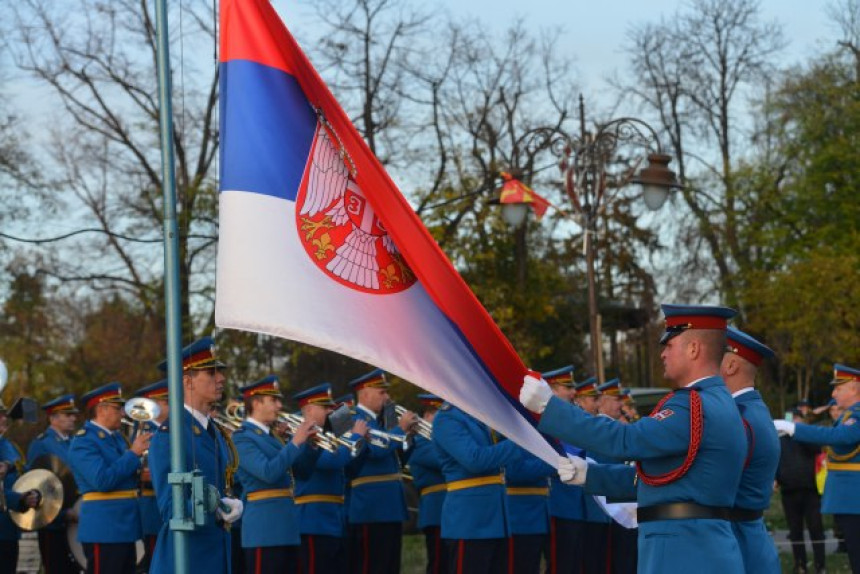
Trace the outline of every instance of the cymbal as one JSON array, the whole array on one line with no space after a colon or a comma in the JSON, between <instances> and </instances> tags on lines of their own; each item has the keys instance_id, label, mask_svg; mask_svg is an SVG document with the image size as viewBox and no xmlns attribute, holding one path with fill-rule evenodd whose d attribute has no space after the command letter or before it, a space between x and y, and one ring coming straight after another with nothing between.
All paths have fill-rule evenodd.
<instances>
[{"instance_id":1,"label":"cymbal","mask_svg":"<svg viewBox=\"0 0 860 574\"><path fill-rule=\"evenodd\" d=\"M45 454L36 458L29 467L32 469L44 469L50 471L58 477L63 487L63 494L62 509L68 509L73 506L78 497L78 492L77 485L70 467L63 462L58 456L50 454Z\"/></svg>"},{"instance_id":2,"label":"cymbal","mask_svg":"<svg viewBox=\"0 0 860 574\"><path fill-rule=\"evenodd\" d=\"M36 530L52 522L58 515L62 507L63 487L58 477L48 470L36 469L23 474L14 484L12 490L22 494L32 490L37 490L41 496L41 500L38 506L25 512L20 512L9 509L9 516L21 529L29 531Z\"/></svg>"}]
</instances>

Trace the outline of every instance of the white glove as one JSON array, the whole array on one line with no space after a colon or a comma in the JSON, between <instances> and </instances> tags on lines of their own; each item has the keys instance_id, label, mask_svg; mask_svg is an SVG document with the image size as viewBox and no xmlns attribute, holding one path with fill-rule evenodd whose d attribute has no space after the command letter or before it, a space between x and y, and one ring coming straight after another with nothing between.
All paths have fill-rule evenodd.
<instances>
[{"instance_id":1,"label":"white glove","mask_svg":"<svg viewBox=\"0 0 860 574\"><path fill-rule=\"evenodd\" d=\"M531 411L539 414L543 412L547 404L552 397L553 393L547 382L541 378L537 373L530 372L524 378L524 383L520 390L519 399L524 406Z\"/></svg>"},{"instance_id":2,"label":"white glove","mask_svg":"<svg viewBox=\"0 0 860 574\"><path fill-rule=\"evenodd\" d=\"M216 515L221 518L224 522L233 523L241 517L243 513L243 503L238 499L226 497L221 497L219 506L216 510ZM229 510L225 512L224 507L227 507Z\"/></svg>"},{"instance_id":3,"label":"white glove","mask_svg":"<svg viewBox=\"0 0 860 574\"><path fill-rule=\"evenodd\" d=\"M581 485L585 483L588 466L587 462L581 458L577 457L572 457L564 456L559 458L559 463L558 472L561 482L572 485Z\"/></svg>"},{"instance_id":4,"label":"white glove","mask_svg":"<svg viewBox=\"0 0 860 574\"><path fill-rule=\"evenodd\" d=\"M783 435L793 436L795 431L796 423L783 420L774 420L773 422L779 436L785 436Z\"/></svg>"}]
</instances>

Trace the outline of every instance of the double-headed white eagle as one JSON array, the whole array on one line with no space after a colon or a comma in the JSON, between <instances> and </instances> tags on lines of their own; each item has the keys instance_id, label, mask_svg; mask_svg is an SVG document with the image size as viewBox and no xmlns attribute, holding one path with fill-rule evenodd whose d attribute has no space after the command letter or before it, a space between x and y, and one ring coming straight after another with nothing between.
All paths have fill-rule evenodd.
<instances>
[{"instance_id":1,"label":"double-headed white eagle","mask_svg":"<svg viewBox=\"0 0 860 574\"><path fill-rule=\"evenodd\" d=\"M318 120L313 151L310 164L307 190L304 202L300 209L300 215L312 217L322 210L335 226L351 225L351 231L347 236L343 245L337 248L334 257L326 264L326 269L341 279L367 289L379 290L379 264L377 258L376 240L381 238L384 247L393 257L399 253L390 237L384 229L355 181L349 177L349 171L342 155L332 142L326 129Z\"/></svg>"}]
</instances>

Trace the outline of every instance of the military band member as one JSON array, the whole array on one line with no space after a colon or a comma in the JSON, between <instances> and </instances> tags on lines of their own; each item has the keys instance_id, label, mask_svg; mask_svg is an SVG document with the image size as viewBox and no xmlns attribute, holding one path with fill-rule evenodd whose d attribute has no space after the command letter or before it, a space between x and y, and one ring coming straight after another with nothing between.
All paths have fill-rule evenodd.
<instances>
[{"instance_id":1,"label":"military band member","mask_svg":"<svg viewBox=\"0 0 860 574\"><path fill-rule=\"evenodd\" d=\"M45 455L54 456L71 469L69 458L69 447L79 411L75 404L74 395L68 394L54 399L42 405L42 409L48 417L49 425L45 432L37 436L30 444L28 451L28 460L30 465ZM80 569L70 552L66 532L68 523L77 521L77 517L72 509L62 511L52 523L38 530L39 550L45 574L77 574Z\"/></svg>"},{"instance_id":2,"label":"military band member","mask_svg":"<svg viewBox=\"0 0 860 574\"><path fill-rule=\"evenodd\" d=\"M636 422L640 417L636 408L636 404L630 388L622 388L622 413L627 422Z\"/></svg>"},{"instance_id":3,"label":"military band member","mask_svg":"<svg viewBox=\"0 0 860 574\"><path fill-rule=\"evenodd\" d=\"M585 496L582 487L563 483L556 472L551 477L549 502L550 522L550 533L545 552L547 565L546 574L580 574L584 550L583 541L585 526ZM555 396L562 400L573 404L575 395L574 367L570 365L562 368L543 373L543 378L547 381Z\"/></svg>"},{"instance_id":4,"label":"military band member","mask_svg":"<svg viewBox=\"0 0 860 574\"><path fill-rule=\"evenodd\" d=\"M135 542L142 537L139 508L137 502L141 456L150 444L150 433L140 433L131 445L121 433L123 400L120 383L110 383L84 394L81 398L88 420L75 435L69 448L69 459L82 499L79 520L78 539L81 543L87 560L87 572L92 574L111 573L134 573L136 566Z\"/></svg>"},{"instance_id":5,"label":"military band member","mask_svg":"<svg viewBox=\"0 0 860 574\"><path fill-rule=\"evenodd\" d=\"M0 514L0 574L15 574L18 560L20 531L10 518L8 514L8 509L23 511L37 506L40 500L38 493L32 491L24 495L12 491L12 487L25 466L26 460L20 448L9 439L3 436L8 429L9 421L6 408L0 398L0 486L4 491L6 506Z\"/></svg>"},{"instance_id":6,"label":"military band member","mask_svg":"<svg viewBox=\"0 0 860 574\"><path fill-rule=\"evenodd\" d=\"M773 351L752 337L730 326L727 331L728 348L721 365L721 374L736 403L748 434L748 450L732 518L732 526L740 546L746 573L751 574L765 573L779 574L781 567L777 551L764 523L763 513L769 506L780 455L780 446L770 413L761 396L754 388L756 372L763 360L773 356Z\"/></svg>"},{"instance_id":7,"label":"military band member","mask_svg":"<svg viewBox=\"0 0 860 574\"><path fill-rule=\"evenodd\" d=\"M608 571L614 574L634 574L637 570L637 548L638 528L627 528L612 519L608 526L606 547L608 560ZM622 411L623 401L623 390L619 378L614 378L597 387L600 394L598 405L599 414L619 422L628 423L627 419L623 417ZM595 461L607 463L625 463L626 461L612 459L598 454L594 457Z\"/></svg>"},{"instance_id":8,"label":"military band member","mask_svg":"<svg viewBox=\"0 0 860 574\"><path fill-rule=\"evenodd\" d=\"M348 544L345 505L345 469L351 465L360 463L362 448L353 456L347 446L341 444L334 453L322 450L314 462L307 458L297 461L293 468L295 481L295 502L298 512L301 537L301 571L305 574L340 574L347 571L347 548ZM331 384L325 383L294 394L293 398L298 404L304 419L325 429L328 416L337 404L331 399ZM348 438L352 441L363 441L368 425L363 421L355 421Z\"/></svg>"},{"instance_id":9,"label":"military band member","mask_svg":"<svg viewBox=\"0 0 860 574\"><path fill-rule=\"evenodd\" d=\"M860 489L860 370L837 363L834 367L833 391L832 395L836 402L845 411L833 427L827 427L776 420L774 424L779 432L793 436L794 440L811 444L826 445L828 471L825 484L821 509L823 513L833 514L836 522L842 529L851 566L853 572L860 572L860 498L857 494Z\"/></svg>"},{"instance_id":10,"label":"military band member","mask_svg":"<svg viewBox=\"0 0 860 574\"><path fill-rule=\"evenodd\" d=\"M278 377L271 375L240 389L245 405L246 421L232 434L239 456L239 477L244 489L244 504L242 542L245 555L245 571L250 574L273 574L278 572L293 573L297 571L300 540L298 517L293 501L291 466L303 454L307 456L311 449L307 442L312 424L306 420L296 429L289 442L284 442L280 425L276 425L283 406Z\"/></svg>"},{"instance_id":11,"label":"military band member","mask_svg":"<svg viewBox=\"0 0 860 574\"><path fill-rule=\"evenodd\" d=\"M549 531L549 477L556 474L555 469L519 446L521 453L521 460L517 464L506 466L505 473L507 500L511 534L510 570L519 574L538 574L540 567L541 552L547 540Z\"/></svg>"},{"instance_id":12,"label":"military band member","mask_svg":"<svg viewBox=\"0 0 860 574\"><path fill-rule=\"evenodd\" d=\"M184 433L185 449L185 465L188 470L200 470L207 486L214 486L225 509L220 508L205 516L205 524L188 533L186 545L190 565L195 571L210 574L220 574L231 570L229 525L242 515L242 502L230 496L228 474L232 471L230 465L231 458L225 437L208 415L211 406L222 398L225 381L223 370L227 367L217 358L212 338L204 337L182 349L181 356L183 373L182 382L185 407L179 429L172 428L169 420L162 424L153 439L149 454L150 470L162 520L150 574L167 574L173 572L175 563L173 537L169 522L173 515L172 486L167 481L170 470L170 432ZM189 499L191 490L186 488L185 499ZM166 361L159 366L162 371L166 371Z\"/></svg>"},{"instance_id":13,"label":"military band member","mask_svg":"<svg viewBox=\"0 0 860 574\"><path fill-rule=\"evenodd\" d=\"M413 451L409 459L409 466L415 488L419 491L418 528L424 533L427 562L426 573L431 574L445 574L448 570L447 548L441 537L441 513L446 494L446 483L442 471L439 453L434 442L417 434L414 440ZM436 414L444 400L432 394L419 394L418 398L423 408L422 419L432 424Z\"/></svg>"},{"instance_id":14,"label":"military band member","mask_svg":"<svg viewBox=\"0 0 860 574\"><path fill-rule=\"evenodd\" d=\"M666 331L661 339L664 376L677 389L660 403L651 416L633 424L621 424L603 417L592 417L553 397L548 385L533 376L527 376L519 397L527 408L542 415L538 429L609 457L638 461L639 572L706 572L719 573L743 571L743 561L727 515L735 501L747 450L747 439L738 410L719 375L720 364L725 350L727 321L736 313L731 309L719 307L663 305L666 321ZM578 473L585 472L587 486L591 472L586 464L583 470L575 460L566 458L559 461L559 471L563 480L575 480ZM615 465L631 474L628 465Z\"/></svg>"},{"instance_id":15,"label":"military band member","mask_svg":"<svg viewBox=\"0 0 860 574\"><path fill-rule=\"evenodd\" d=\"M587 574L603 574L609 561L609 533L612 521L593 496L589 495L584 497L585 511L585 529L583 538L582 573ZM591 415L598 417L601 398L597 377L591 376L575 386L575 402L582 410ZM588 456L596 460L602 461L606 460L596 453L588 452Z\"/></svg>"},{"instance_id":16,"label":"military band member","mask_svg":"<svg viewBox=\"0 0 860 574\"><path fill-rule=\"evenodd\" d=\"M387 574L399 572L401 559L402 525L407 516L400 462L398 453L403 451L405 443L397 440L389 440L385 445L369 444L367 456L356 476L350 482L351 491L349 499L348 520L350 527L350 560L354 574ZM349 386L357 397L355 420L365 420L370 432L377 431L389 432L398 437L406 437L407 431L415 421L415 414L408 413L400 418L399 427L389 431L385 431L381 418L384 406L389 400L388 390L389 385L382 370L377 369L350 382Z\"/></svg>"},{"instance_id":17,"label":"military band member","mask_svg":"<svg viewBox=\"0 0 860 574\"><path fill-rule=\"evenodd\" d=\"M513 442L505 439L470 415L448 403L443 403L434 420L432 435L438 449L447 486L447 492L442 511L441 535L448 545L450 574L507 574L509 570L509 542L510 532L504 476L504 468L521 462L521 449Z\"/></svg>"},{"instance_id":18,"label":"military band member","mask_svg":"<svg viewBox=\"0 0 860 574\"><path fill-rule=\"evenodd\" d=\"M141 568L148 569L153 557L158 534L162 523L154 490L148 460L144 457L144 463L141 469L139 502L145 557ZM150 399L159 406L159 415L155 420L138 422L135 432L143 432L154 433L169 416L168 405L168 393L167 378L135 391L134 396Z\"/></svg>"}]
</instances>

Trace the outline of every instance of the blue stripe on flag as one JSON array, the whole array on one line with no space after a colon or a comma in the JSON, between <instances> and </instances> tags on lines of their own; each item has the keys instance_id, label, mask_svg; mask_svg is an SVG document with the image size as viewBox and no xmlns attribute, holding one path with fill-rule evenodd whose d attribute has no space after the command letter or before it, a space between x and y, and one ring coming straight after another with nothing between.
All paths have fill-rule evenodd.
<instances>
[{"instance_id":1,"label":"blue stripe on flag","mask_svg":"<svg viewBox=\"0 0 860 574\"><path fill-rule=\"evenodd\" d=\"M233 60L221 64L220 74L221 100L221 152L220 181L222 190L249 191L295 201L309 154L316 125L316 116L295 79L283 71L245 60Z\"/></svg>"}]
</instances>

